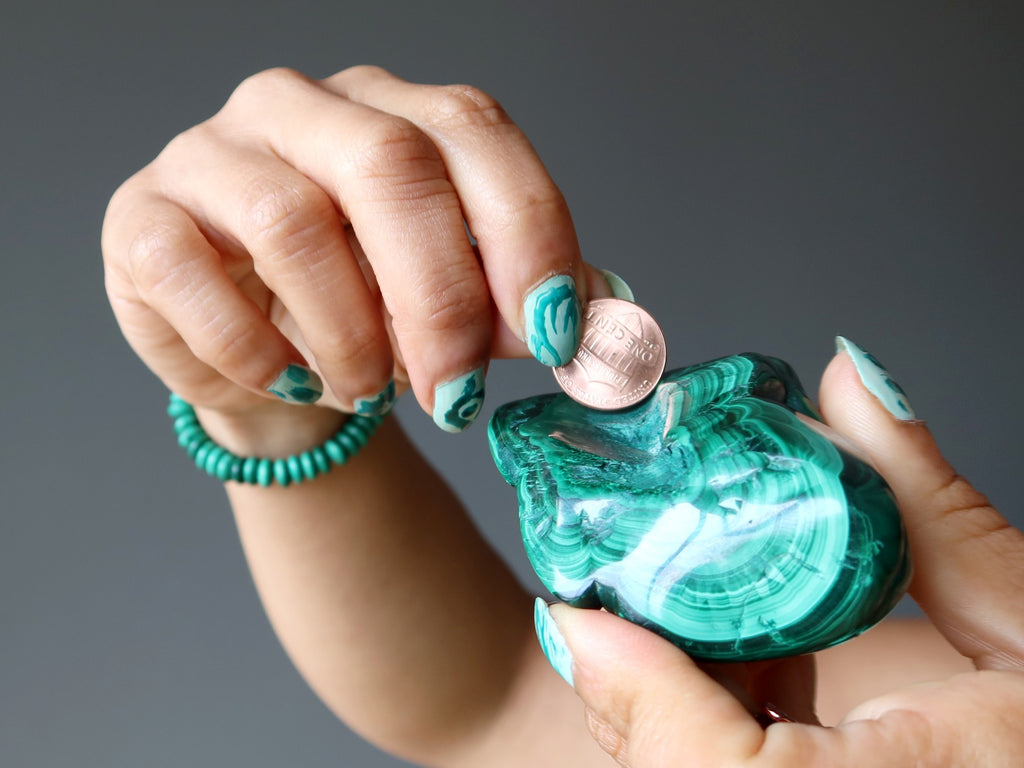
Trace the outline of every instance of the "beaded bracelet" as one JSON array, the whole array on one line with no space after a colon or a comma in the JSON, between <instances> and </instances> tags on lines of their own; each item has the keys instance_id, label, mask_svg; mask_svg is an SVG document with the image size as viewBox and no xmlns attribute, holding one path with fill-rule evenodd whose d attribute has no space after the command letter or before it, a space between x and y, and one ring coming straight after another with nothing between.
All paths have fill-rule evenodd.
<instances>
[{"instance_id":1,"label":"beaded bracelet","mask_svg":"<svg viewBox=\"0 0 1024 768\"><path fill-rule=\"evenodd\" d=\"M179 446L183 447L198 468L222 481L231 481L268 487L275 481L283 487L309 480L326 473L335 465L342 465L361 450L383 420L383 416L371 416L351 415L336 433L322 444L300 454L278 459L238 456L217 443L208 435L199 422L193 406L176 394L171 392L167 412L172 419Z\"/></svg>"}]
</instances>

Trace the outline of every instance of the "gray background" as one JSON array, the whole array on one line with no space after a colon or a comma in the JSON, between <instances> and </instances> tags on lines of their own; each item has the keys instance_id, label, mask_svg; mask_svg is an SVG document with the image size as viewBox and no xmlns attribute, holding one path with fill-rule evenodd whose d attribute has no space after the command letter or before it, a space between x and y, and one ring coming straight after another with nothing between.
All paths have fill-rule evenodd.
<instances>
[{"instance_id":1,"label":"gray background","mask_svg":"<svg viewBox=\"0 0 1024 768\"><path fill-rule=\"evenodd\" d=\"M152 158L172 136L216 111L238 81L261 68L285 64L319 77L355 63L377 63L424 82L470 81L498 97L531 137L570 202L587 260L619 271L665 327L674 366L744 350L771 352L792 361L813 392L837 331L850 336L885 360L956 464L1019 524L1020 414L1022 303L1022 22L1019 3L774 3L561 3L147 2L121 2L8 4L0 14L0 201L2 409L0 551L0 764L6 766L397 765L340 727L306 688L275 642L252 590L222 492L182 458L163 414L165 391L124 345L104 300L98 235L105 202L118 183ZM534 585L519 549L514 498L490 464L481 425L455 438L436 431L409 399L399 416L457 489L524 580ZM495 365L489 380L489 408L510 398L553 389L547 370L524 362Z\"/></svg>"}]
</instances>

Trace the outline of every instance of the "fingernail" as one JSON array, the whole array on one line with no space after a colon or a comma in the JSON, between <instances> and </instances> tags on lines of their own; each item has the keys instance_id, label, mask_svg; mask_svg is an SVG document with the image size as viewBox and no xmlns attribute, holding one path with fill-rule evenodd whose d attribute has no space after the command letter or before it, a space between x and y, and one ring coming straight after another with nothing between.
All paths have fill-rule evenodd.
<instances>
[{"instance_id":1,"label":"fingernail","mask_svg":"<svg viewBox=\"0 0 1024 768\"><path fill-rule=\"evenodd\" d=\"M362 398L355 398L353 401L353 408L355 413L359 415L370 416L381 416L387 414L393 407L395 400L395 384L393 380L390 380L383 390L374 396Z\"/></svg>"},{"instance_id":2,"label":"fingernail","mask_svg":"<svg viewBox=\"0 0 1024 768\"><path fill-rule=\"evenodd\" d=\"M574 686L572 670L572 655L559 628L551 616L548 605L543 599L538 597L535 601L535 607L534 616L536 633L542 649L548 661L555 670L570 686Z\"/></svg>"},{"instance_id":3,"label":"fingernail","mask_svg":"<svg viewBox=\"0 0 1024 768\"><path fill-rule=\"evenodd\" d=\"M531 353L542 364L553 367L568 364L578 348L580 337L580 307L573 278L567 275L558 275L547 280L528 294L524 302L524 315L526 330L526 341Z\"/></svg>"},{"instance_id":4,"label":"fingernail","mask_svg":"<svg viewBox=\"0 0 1024 768\"><path fill-rule=\"evenodd\" d=\"M480 367L460 377L439 385L435 388L433 419L436 425L449 433L458 433L467 428L476 418L482 406L485 388L484 368Z\"/></svg>"},{"instance_id":5,"label":"fingernail","mask_svg":"<svg viewBox=\"0 0 1024 768\"><path fill-rule=\"evenodd\" d=\"M291 404L311 404L317 402L323 394L323 385L320 376L306 366L295 364L289 364L273 382L267 387L267 391L284 401Z\"/></svg>"},{"instance_id":6,"label":"fingernail","mask_svg":"<svg viewBox=\"0 0 1024 768\"><path fill-rule=\"evenodd\" d=\"M635 300L634 295L629 285L619 276L609 270L599 270L604 277L611 291L614 298L626 300L631 302Z\"/></svg>"},{"instance_id":7,"label":"fingernail","mask_svg":"<svg viewBox=\"0 0 1024 768\"><path fill-rule=\"evenodd\" d=\"M904 421L915 420L916 416L903 389L891 376L879 360L845 337L836 336L836 353L845 351L849 355L864 386L886 409L893 417Z\"/></svg>"}]
</instances>

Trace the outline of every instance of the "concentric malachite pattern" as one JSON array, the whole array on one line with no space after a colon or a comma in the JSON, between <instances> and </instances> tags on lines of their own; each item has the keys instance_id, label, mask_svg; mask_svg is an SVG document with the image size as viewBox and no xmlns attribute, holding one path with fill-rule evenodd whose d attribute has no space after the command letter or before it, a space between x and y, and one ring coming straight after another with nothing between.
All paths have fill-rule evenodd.
<instances>
[{"instance_id":1,"label":"concentric malachite pattern","mask_svg":"<svg viewBox=\"0 0 1024 768\"><path fill-rule=\"evenodd\" d=\"M579 607L603 607L663 635L698 659L733 661L764 659L816 651L859 634L887 614L906 590L910 569L905 533L890 490L877 472L833 442L810 405L794 372L784 361L756 354L742 354L668 373L648 400L623 412L594 411L560 394L541 396L505 405L496 411L489 428L490 448L501 473L518 491L521 531L527 554L543 584L557 597Z\"/></svg>"}]
</instances>

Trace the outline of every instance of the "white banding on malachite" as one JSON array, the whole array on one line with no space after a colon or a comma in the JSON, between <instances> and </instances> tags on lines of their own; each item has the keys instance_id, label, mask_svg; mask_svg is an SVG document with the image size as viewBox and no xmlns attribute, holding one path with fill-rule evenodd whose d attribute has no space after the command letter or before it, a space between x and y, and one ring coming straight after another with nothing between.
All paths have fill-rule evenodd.
<instances>
[{"instance_id":1,"label":"white banding on malachite","mask_svg":"<svg viewBox=\"0 0 1024 768\"><path fill-rule=\"evenodd\" d=\"M579 345L580 337L580 306L573 278L567 275L557 275L547 280L528 294L524 302L524 317L526 341L531 354L542 364L553 367L567 364L573 357Z\"/></svg>"},{"instance_id":2,"label":"white banding on malachite","mask_svg":"<svg viewBox=\"0 0 1024 768\"><path fill-rule=\"evenodd\" d=\"M355 398L353 401L353 409L356 414L367 416L384 415L390 412L394 404L396 391L395 382L391 379L382 391L376 395L364 398Z\"/></svg>"},{"instance_id":3,"label":"white banding on malachite","mask_svg":"<svg viewBox=\"0 0 1024 768\"><path fill-rule=\"evenodd\" d=\"M296 364L289 364L273 382L267 387L267 391L284 401L291 404L311 404L317 402L323 394L323 385L320 376L307 367Z\"/></svg>"},{"instance_id":4,"label":"white banding on malachite","mask_svg":"<svg viewBox=\"0 0 1024 768\"><path fill-rule=\"evenodd\" d=\"M439 428L451 433L458 433L467 428L476 418L482 406L485 392L485 376L483 366L461 376L437 386L435 390L433 419Z\"/></svg>"},{"instance_id":5,"label":"white banding on malachite","mask_svg":"<svg viewBox=\"0 0 1024 768\"><path fill-rule=\"evenodd\" d=\"M865 387L883 406L895 418L905 421L915 420L916 416L902 387L894 380L881 362L856 344L843 336L836 336L836 353L846 352L851 359L861 381Z\"/></svg>"},{"instance_id":6,"label":"white banding on malachite","mask_svg":"<svg viewBox=\"0 0 1024 768\"><path fill-rule=\"evenodd\" d=\"M570 686L574 685L572 669L572 655L559 628L551 616L548 606L544 600L538 597L535 601L534 617L536 633L541 647L546 657L553 668Z\"/></svg>"},{"instance_id":7,"label":"white banding on malachite","mask_svg":"<svg viewBox=\"0 0 1024 768\"><path fill-rule=\"evenodd\" d=\"M535 397L500 407L490 422L491 451L503 476L518 489L521 532L525 549L541 581L557 598L579 607L602 607L665 636L697 659L747 661L813 652L858 634L879 620L899 601L910 574L906 537L891 491L870 467L829 440L827 429L814 430L803 423L816 417L792 369L780 359L746 353L667 373L649 400L623 411L594 411L561 394Z\"/></svg>"}]
</instances>

